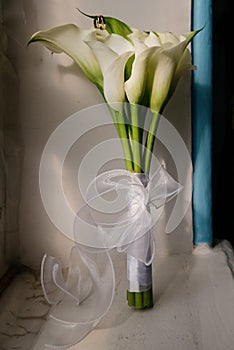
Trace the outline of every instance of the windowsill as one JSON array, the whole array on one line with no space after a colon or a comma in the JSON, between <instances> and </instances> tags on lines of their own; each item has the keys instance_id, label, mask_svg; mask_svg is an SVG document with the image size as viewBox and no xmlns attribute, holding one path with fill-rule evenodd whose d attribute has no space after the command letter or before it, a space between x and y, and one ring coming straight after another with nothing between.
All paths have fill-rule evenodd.
<instances>
[{"instance_id":1,"label":"windowsill","mask_svg":"<svg viewBox=\"0 0 234 350\"><path fill-rule=\"evenodd\" d=\"M94 348L106 350L144 349L175 350L173 349L188 350L202 349L209 350L232 350L234 341L234 282L233 277L234 261L233 252L228 242L224 241L213 249L201 245L194 250L193 254L174 255L162 258L154 258L155 292L155 304L152 309L145 311L139 311L133 310L126 305L125 295L126 281L122 274L121 262L116 269L117 288L113 304L109 312L93 331L71 350L93 350ZM9 350L15 348L25 350L32 350L42 324L46 321L49 308L44 299L40 284L39 277L30 271L25 271L15 277L8 289L2 296L0 303L0 327L1 331L0 340L4 350Z\"/></svg>"}]
</instances>

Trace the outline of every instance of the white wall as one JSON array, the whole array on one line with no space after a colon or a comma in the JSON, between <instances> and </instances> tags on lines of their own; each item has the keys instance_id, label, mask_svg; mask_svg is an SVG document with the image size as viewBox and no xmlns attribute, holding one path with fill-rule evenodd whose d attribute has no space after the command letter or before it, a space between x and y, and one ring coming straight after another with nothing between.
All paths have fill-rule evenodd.
<instances>
[{"instance_id":1,"label":"white wall","mask_svg":"<svg viewBox=\"0 0 234 350\"><path fill-rule=\"evenodd\" d=\"M24 153L23 166L19 225L20 231L20 253L22 263L33 266L38 266L44 253L55 255L66 261L72 243L60 233L50 221L42 204L39 188L39 164L44 147L50 135L58 125L72 114L81 109L103 102L102 98L97 90L65 55L52 55L40 45L33 44L27 48L27 41L32 33L41 29L47 29L56 25L73 22L81 26L90 26L91 22L76 11L77 7L90 14L100 14L114 16L128 23L132 26L144 30L173 31L176 35L190 30L190 10L191 2L187 0L176 1L172 0L157 1L153 0L138 1L132 0L119 0L115 2L104 0L93 1L89 0L68 0L13 0L4 2L4 11L5 21L10 39L10 56L18 72L20 83L19 99L20 103L19 109ZM181 81L174 97L166 109L164 114L178 130L189 149L191 144L190 125L190 87L189 76L185 76ZM161 255L187 251L192 249L192 234L191 209L189 209L184 220L170 236L164 234L165 219L171 209L169 205L164 217L159 223L156 237L157 253ZM100 141L102 134L101 130L96 130L89 139L81 140L76 156L79 163L91 143ZM76 192L77 197L76 210L82 202L79 197L79 192L74 186L72 171L68 161L65 186L69 194ZM156 155L160 158L164 158L163 152ZM113 135L113 130L109 130L109 134Z\"/></svg>"}]
</instances>

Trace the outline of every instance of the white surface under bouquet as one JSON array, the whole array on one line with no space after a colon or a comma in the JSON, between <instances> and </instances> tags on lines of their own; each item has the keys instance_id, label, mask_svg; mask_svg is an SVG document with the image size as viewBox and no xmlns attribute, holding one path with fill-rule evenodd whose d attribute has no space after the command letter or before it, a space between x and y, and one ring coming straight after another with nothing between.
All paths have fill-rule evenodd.
<instances>
[{"instance_id":1,"label":"white surface under bouquet","mask_svg":"<svg viewBox=\"0 0 234 350\"><path fill-rule=\"evenodd\" d=\"M38 42L54 53L65 53L75 61L87 77L98 89L102 95L112 117L121 142L127 171L132 179L146 188L149 181L149 174L159 117L176 89L178 81L185 71L194 69L191 60L191 56L188 46L190 42L199 31L193 31L178 37L170 32L146 32L135 29L115 18L100 16L88 16L94 20L94 25L88 29L83 29L73 24L67 24L55 27L45 31L40 31L33 34L28 43ZM143 224L142 228L132 228L143 231L126 250L128 257L128 290L127 295L128 305L141 309L153 306L152 279L152 271L151 266L153 245L150 234ZM148 109L151 114L148 130L144 130L145 114ZM170 190L165 196L162 205L173 196ZM169 181L170 177L161 169L163 181ZM144 253L145 259L140 259L142 249ZM177 185L177 192L173 190L175 195L181 189Z\"/></svg>"}]
</instances>

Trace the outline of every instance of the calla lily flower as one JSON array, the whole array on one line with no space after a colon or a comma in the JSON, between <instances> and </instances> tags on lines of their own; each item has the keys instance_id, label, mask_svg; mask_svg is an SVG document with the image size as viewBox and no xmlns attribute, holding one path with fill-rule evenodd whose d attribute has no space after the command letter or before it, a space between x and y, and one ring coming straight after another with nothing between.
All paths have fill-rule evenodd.
<instances>
[{"instance_id":1,"label":"calla lily flower","mask_svg":"<svg viewBox=\"0 0 234 350\"><path fill-rule=\"evenodd\" d=\"M104 41L90 41L86 44L91 48L97 59L100 65L104 80L104 95L106 100L110 106L114 109L121 108L120 102L125 102L126 100L125 94L124 77L125 67L127 62L130 57L134 54L133 47L129 41L122 37L114 34L110 34Z\"/></svg>"},{"instance_id":2,"label":"calla lily flower","mask_svg":"<svg viewBox=\"0 0 234 350\"><path fill-rule=\"evenodd\" d=\"M132 73L129 79L125 83L126 94L130 103L138 104L142 104L150 107L153 112L161 113L167 103L172 95L180 78L184 72L195 68L191 63L191 56L187 47L189 43L198 31L194 31L186 35L185 39L182 41L171 33L155 33L151 32L147 34L140 32L134 32L128 36L134 44L136 53L132 68Z\"/></svg>"},{"instance_id":3,"label":"calla lily flower","mask_svg":"<svg viewBox=\"0 0 234 350\"><path fill-rule=\"evenodd\" d=\"M100 66L95 55L85 41L94 40L96 37L108 35L107 31L101 31L93 28L89 29L81 29L73 24L65 24L67 25L58 26L46 31L39 31L33 34L29 40L28 45L33 42L38 42L42 44L53 53L64 53L71 57L79 66L90 81L94 83L102 93L103 89L103 78Z\"/></svg>"},{"instance_id":4,"label":"calla lily flower","mask_svg":"<svg viewBox=\"0 0 234 350\"><path fill-rule=\"evenodd\" d=\"M63 52L72 58L81 68L89 80L93 82L99 89L102 93L105 99L110 105L114 102L117 107L116 102L125 102L124 78L125 66L130 56L134 54L133 45L126 39L120 35L110 34L105 30L93 29L84 30L72 24L68 24L53 28L47 31L40 31L32 35L28 43L39 42L52 52L59 53Z\"/></svg>"},{"instance_id":5,"label":"calla lily flower","mask_svg":"<svg viewBox=\"0 0 234 350\"><path fill-rule=\"evenodd\" d=\"M199 32L199 30L191 32L185 36L185 40L181 42L177 43L172 43L164 42L161 47L161 52L155 55L155 60L153 60L152 64L155 68L154 75L151 92L150 105L151 110L161 113L164 108L173 94L179 80L185 71L195 69L195 66L191 64L191 55L187 47L190 42L195 35ZM172 37L170 34L170 41ZM164 35L164 40L166 37ZM161 38L162 41L162 35Z\"/></svg>"},{"instance_id":6,"label":"calla lily flower","mask_svg":"<svg viewBox=\"0 0 234 350\"><path fill-rule=\"evenodd\" d=\"M161 113L163 109L172 95L180 78L185 70L194 69L194 67L191 63L191 58L190 53L187 47L189 43L198 31L191 32L185 36L182 41L171 33L167 32L163 33L151 32L147 33L131 28L124 23L114 18L106 17L106 29L102 30L94 28L88 29L81 29L73 24L69 24L53 28L47 31L41 31L33 34L28 43L39 42L53 52L58 53L63 52L72 58L80 67L88 78L96 85L103 95L107 103L111 106L117 106L116 102L129 102L132 104L141 104L151 108L152 111ZM128 76L126 80L126 70L128 70ZM134 58L129 61L130 57Z\"/></svg>"}]
</instances>

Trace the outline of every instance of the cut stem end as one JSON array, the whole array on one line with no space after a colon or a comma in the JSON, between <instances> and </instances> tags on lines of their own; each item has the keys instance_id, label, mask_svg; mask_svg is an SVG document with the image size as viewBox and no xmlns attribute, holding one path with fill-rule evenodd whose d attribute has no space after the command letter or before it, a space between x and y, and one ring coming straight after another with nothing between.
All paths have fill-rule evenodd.
<instances>
[{"instance_id":1,"label":"cut stem end","mask_svg":"<svg viewBox=\"0 0 234 350\"><path fill-rule=\"evenodd\" d=\"M153 296L152 289L150 289L150 290L142 292L133 292L127 291L127 297L128 305L129 307L133 307L136 309L141 309L152 308L154 304L153 303Z\"/></svg>"}]
</instances>

